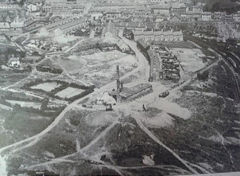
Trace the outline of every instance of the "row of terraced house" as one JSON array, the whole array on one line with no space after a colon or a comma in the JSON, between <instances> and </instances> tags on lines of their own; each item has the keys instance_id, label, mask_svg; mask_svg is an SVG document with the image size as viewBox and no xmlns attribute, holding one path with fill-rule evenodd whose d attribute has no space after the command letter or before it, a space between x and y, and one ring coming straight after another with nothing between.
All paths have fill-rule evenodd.
<instances>
[{"instance_id":1,"label":"row of terraced house","mask_svg":"<svg viewBox=\"0 0 240 176\"><path fill-rule=\"evenodd\" d=\"M162 31L134 31L134 36L135 40L144 39L142 40L149 41L155 41L172 42L178 42L183 41L183 32L181 31L176 31L170 30L166 31L160 30Z\"/></svg>"}]
</instances>

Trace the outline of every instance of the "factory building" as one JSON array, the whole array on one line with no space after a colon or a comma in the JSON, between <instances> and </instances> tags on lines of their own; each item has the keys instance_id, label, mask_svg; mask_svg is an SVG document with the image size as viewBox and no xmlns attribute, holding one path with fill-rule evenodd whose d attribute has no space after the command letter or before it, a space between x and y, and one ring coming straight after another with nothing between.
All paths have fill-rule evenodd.
<instances>
[{"instance_id":1,"label":"factory building","mask_svg":"<svg viewBox=\"0 0 240 176\"><path fill-rule=\"evenodd\" d=\"M151 84L147 83L138 84L132 87L124 87L124 83L121 81L120 80L120 75L119 66L117 66L117 76L116 83L117 89L112 90L109 94L114 97L117 101L118 102L123 102L132 101L136 99L146 95L152 92L153 91L152 86Z\"/></svg>"}]
</instances>

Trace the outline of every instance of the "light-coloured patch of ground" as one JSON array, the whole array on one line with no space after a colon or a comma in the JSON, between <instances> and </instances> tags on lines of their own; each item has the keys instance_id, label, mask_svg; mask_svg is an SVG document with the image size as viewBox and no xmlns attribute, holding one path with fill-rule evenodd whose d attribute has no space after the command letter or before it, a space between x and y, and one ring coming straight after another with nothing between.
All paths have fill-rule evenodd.
<instances>
[{"instance_id":1,"label":"light-coloured patch of ground","mask_svg":"<svg viewBox=\"0 0 240 176\"><path fill-rule=\"evenodd\" d=\"M1 109L11 111L13 109L11 107L1 104L0 103L0 107Z\"/></svg>"},{"instance_id":2,"label":"light-coloured patch of ground","mask_svg":"<svg viewBox=\"0 0 240 176\"><path fill-rule=\"evenodd\" d=\"M133 102L119 104L118 103L116 108L118 108L123 112L126 114L133 115L137 118L141 119L142 122L146 125L151 128L157 128L168 127L174 125L174 118L170 115L176 116L182 119L186 120L192 117L192 112L188 109L181 106L173 101L175 99L182 95L180 91L174 91L170 92L171 97L162 98L158 96L160 94L167 90L168 90L168 88L160 83L152 83L153 88L153 92L145 96L139 98ZM156 109L160 111L149 117L147 115L148 113L152 114L152 109ZM146 114L143 110L143 104L147 110ZM134 84L128 84L129 85L127 86L132 85Z\"/></svg>"},{"instance_id":3,"label":"light-coloured patch of ground","mask_svg":"<svg viewBox=\"0 0 240 176\"><path fill-rule=\"evenodd\" d=\"M144 121L144 125L145 124L150 128L159 128L172 126L174 124L173 121L174 120L173 117L172 117L165 112L162 112L153 117L142 117L141 119L143 123Z\"/></svg>"},{"instance_id":4,"label":"light-coloured patch of ground","mask_svg":"<svg viewBox=\"0 0 240 176\"><path fill-rule=\"evenodd\" d=\"M56 96L60 97L61 98L68 98L66 99L71 98L80 94L84 92L86 90L84 90L77 88L69 87L57 93Z\"/></svg>"},{"instance_id":5,"label":"light-coloured patch of ground","mask_svg":"<svg viewBox=\"0 0 240 176\"><path fill-rule=\"evenodd\" d=\"M52 39L50 40L60 44L66 44L70 42L74 41L78 39L78 37L73 36L65 35L61 29L57 29L52 32L47 31L47 29L45 28L41 28L39 32L40 33L37 33L35 37L40 38L45 38Z\"/></svg>"},{"instance_id":6,"label":"light-coloured patch of ground","mask_svg":"<svg viewBox=\"0 0 240 176\"><path fill-rule=\"evenodd\" d=\"M5 158L2 158L0 155L0 175L3 176L7 176L8 175L7 172L7 164Z\"/></svg>"},{"instance_id":7,"label":"light-coloured patch of ground","mask_svg":"<svg viewBox=\"0 0 240 176\"><path fill-rule=\"evenodd\" d=\"M50 92L57 88L61 86L62 85L56 82L44 82L46 83L42 83L32 86L31 89L35 89L42 90L46 92Z\"/></svg>"},{"instance_id":8,"label":"light-coloured patch of ground","mask_svg":"<svg viewBox=\"0 0 240 176\"><path fill-rule=\"evenodd\" d=\"M72 55L67 58L62 58L57 61L63 66L61 67L63 67L71 74L73 74L79 72L79 70L81 70L85 65L86 67L87 61L79 56L73 55Z\"/></svg>"},{"instance_id":9,"label":"light-coloured patch of ground","mask_svg":"<svg viewBox=\"0 0 240 176\"><path fill-rule=\"evenodd\" d=\"M30 116L29 119L34 120L40 120L38 121L45 120L50 120L50 118L46 116Z\"/></svg>"},{"instance_id":10,"label":"light-coloured patch of ground","mask_svg":"<svg viewBox=\"0 0 240 176\"><path fill-rule=\"evenodd\" d=\"M65 35L60 29L56 29L53 33L53 41L58 43L61 44L66 44L66 43L74 41L78 39L79 38L71 35Z\"/></svg>"},{"instance_id":11,"label":"light-coloured patch of ground","mask_svg":"<svg viewBox=\"0 0 240 176\"><path fill-rule=\"evenodd\" d=\"M154 160L153 160L152 156L148 156L144 155L143 158L143 164L147 165L148 166L154 166L155 164Z\"/></svg>"},{"instance_id":12,"label":"light-coloured patch of ground","mask_svg":"<svg viewBox=\"0 0 240 176\"><path fill-rule=\"evenodd\" d=\"M137 66L136 60L134 56L130 55L127 55L113 62L110 63L114 64L123 65L124 68L127 69L128 64L130 68L131 67L134 65Z\"/></svg>"},{"instance_id":13,"label":"light-coloured patch of ground","mask_svg":"<svg viewBox=\"0 0 240 176\"><path fill-rule=\"evenodd\" d=\"M181 73L181 75L183 78L188 75L187 74L196 72L197 71L205 67L206 65L203 61L201 57L205 56L204 55L200 49L192 49L178 48L174 48L170 50L174 53L173 54L177 56L180 63L184 70L183 69L183 73Z\"/></svg>"},{"instance_id":14,"label":"light-coloured patch of ground","mask_svg":"<svg viewBox=\"0 0 240 176\"><path fill-rule=\"evenodd\" d=\"M166 112L171 113L181 118L186 120L190 118L191 116L191 112L187 109L182 107L176 103L168 101L169 100L160 100L162 101L157 101L153 104L152 105L152 106L162 110Z\"/></svg>"},{"instance_id":15,"label":"light-coloured patch of ground","mask_svg":"<svg viewBox=\"0 0 240 176\"><path fill-rule=\"evenodd\" d=\"M112 61L119 59L125 56L126 56L126 54L116 50L112 50L114 51L104 52L98 52L91 55L86 55L79 58L81 58L86 60L90 66L94 66Z\"/></svg>"},{"instance_id":16,"label":"light-coloured patch of ground","mask_svg":"<svg viewBox=\"0 0 240 176\"><path fill-rule=\"evenodd\" d=\"M90 126L91 126L95 127L108 125L112 123L117 119L119 118L119 114L112 112L101 111L99 112L100 111L96 112L90 114L84 118L85 122Z\"/></svg>"},{"instance_id":17,"label":"light-coloured patch of ground","mask_svg":"<svg viewBox=\"0 0 240 176\"><path fill-rule=\"evenodd\" d=\"M125 54L115 50L116 51L102 52L95 53L91 55L79 56L75 56L67 61L67 60L63 62L68 62L66 65L62 64L63 68L64 66L68 72L76 79L78 79L88 83L93 84L97 87L99 87L106 84L114 79L116 79L116 66L119 65L120 69L120 74L123 75L131 71L135 68L137 67L137 60L135 56Z\"/></svg>"},{"instance_id":18,"label":"light-coloured patch of ground","mask_svg":"<svg viewBox=\"0 0 240 176\"><path fill-rule=\"evenodd\" d=\"M10 100L6 100L6 102L10 103L12 106L17 105L18 105L24 108L24 107L29 108L41 109L41 103L36 102L24 101Z\"/></svg>"}]
</instances>

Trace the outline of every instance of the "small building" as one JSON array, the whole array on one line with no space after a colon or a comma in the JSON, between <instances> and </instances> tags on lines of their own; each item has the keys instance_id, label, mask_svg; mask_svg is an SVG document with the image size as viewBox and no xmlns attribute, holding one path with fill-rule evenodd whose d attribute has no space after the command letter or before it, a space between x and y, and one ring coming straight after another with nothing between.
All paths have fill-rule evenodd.
<instances>
[{"instance_id":1,"label":"small building","mask_svg":"<svg viewBox=\"0 0 240 176\"><path fill-rule=\"evenodd\" d=\"M121 12L119 11L115 11L111 12L107 12L103 15L106 17L106 20L111 21L109 20L113 21L120 18L121 16Z\"/></svg>"},{"instance_id":2,"label":"small building","mask_svg":"<svg viewBox=\"0 0 240 176\"><path fill-rule=\"evenodd\" d=\"M18 30L18 31L23 29L24 25L24 20L20 20L18 16L14 19L14 21L10 23L10 27L14 30Z\"/></svg>"},{"instance_id":3,"label":"small building","mask_svg":"<svg viewBox=\"0 0 240 176\"><path fill-rule=\"evenodd\" d=\"M12 68L19 68L21 66L20 59L17 57L12 56L9 60L8 62L8 66Z\"/></svg>"},{"instance_id":4,"label":"small building","mask_svg":"<svg viewBox=\"0 0 240 176\"><path fill-rule=\"evenodd\" d=\"M233 22L234 20L233 15L231 14L228 15L227 13L226 15L222 17L222 20L228 22Z\"/></svg>"},{"instance_id":5,"label":"small building","mask_svg":"<svg viewBox=\"0 0 240 176\"><path fill-rule=\"evenodd\" d=\"M156 15L160 15L169 16L170 14L170 9L167 7L155 7L153 8L152 9L152 13Z\"/></svg>"},{"instance_id":6,"label":"small building","mask_svg":"<svg viewBox=\"0 0 240 176\"><path fill-rule=\"evenodd\" d=\"M0 31L9 31L11 27L10 24L11 23L4 22L0 22Z\"/></svg>"},{"instance_id":7,"label":"small building","mask_svg":"<svg viewBox=\"0 0 240 176\"><path fill-rule=\"evenodd\" d=\"M99 104L104 105L106 106L111 105L111 106L116 105L117 102L116 101L112 96L110 96L108 92L106 92L102 94L102 97L101 95L98 99L97 97L97 102L95 103Z\"/></svg>"},{"instance_id":8,"label":"small building","mask_svg":"<svg viewBox=\"0 0 240 176\"><path fill-rule=\"evenodd\" d=\"M236 104L238 105L235 105L235 110L237 114L240 114L240 104Z\"/></svg>"},{"instance_id":9,"label":"small building","mask_svg":"<svg viewBox=\"0 0 240 176\"><path fill-rule=\"evenodd\" d=\"M16 4L7 3L3 2L0 2L0 10L13 10L20 9L20 6Z\"/></svg>"},{"instance_id":10,"label":"small building","mask_svg":"<svg viewBox=\"0 0 240 176\"><path fill-rule=\"evenodd\" d=\"M153 91L152 86L151 84L147 83L143 84L139 84L133 87L128 87L130 88L124 87L122 88L120 94L119 92L119 97L120 101L131 101L146 95L152 92Z\"/></svg>"},{"instance_id":11,"label":"small building","mask_svg":"<svg viewBox=\"0 0 240 176\"><path fill-rule=\"evenodd\" d=\"M155 4L159 4L163 3L163 0L148 0L149 3Z\"/></svg>"},{"instance_id":12,"label":"small building","mask_svg":"<svg viewBox=\"0 0 240 176\"><path fill-rule=\"evenodd\" d=\"M43 5L44 4L44 0L27 0L26 3L29 4L33 4L39 6Z\"/></svg>"},{"instance_id":13,"label":"small building","mask_svg":"<svg viewBox=\"0 0 240 176\"><path fill-rule=\"evenodd\" d=\"M93 20L97 20L101 18L102 18L103 14L104 13L97 12L89 14L91 15L91 19Z\"/></svg>"},{"instance_id":14,"label":"small building","mask_svg":"<svg viewBox=\"0 0 240 176\"><path fill-rule=\"evenodd\" d=\"M233 18L235 22L240 22L240 11L238 12L234 14L233 13Z\"/></svg>"},{"instance_id":15,"label":"small building","mask_svg":"<svg viewBox=\"0 0 240 176\"><path fill-rule=\"evenodd\" d=\"M185 7L174 7L172 8L171 9L171 13L174 15L179 15L186 14L187 10L187 8Z\"/></svg>"},{"instance_id":16,"label":"small building","mask_svg":"<svg viewBox=\"0 0 240 176\"><path fill-rule=\"evenodd\" d=\"M224 16L226 15L226 12L214 12L213 15L213 19L216 21L220 21L223 17Z\"/></svg>"},{"instance_id":17,"label":"small building","mask_svg":"<svg viewBox=\"0 0 240 176\"><path fill-rule=\"evenodd\" d=\"M36 12L40 10L37 5L33 4L28 4L27 6L27 10L30 12Z\"/></svg>"},{"instance_id":18,"label":"small building","mask_svg":"<svg viewBox=\"0 0 240 176\"><path fill-rule=\"evenodd\" d=\"M136 99L146 95L152 92L153 91L152 86L152 85L148 83L144 83L138 84L132 87L124 87L124 83L120 80L120 74L119 65L117 65L116 70L117 74L116 83L116 90L114 89L108 94L113 97L117 102L121 102L132 101Z\"/></svg>"},{"instance_id":19,"label":"small building","mask_svg":"<svg viewBox=\"0 0 240 176\"><path fill-rule=\"evenodd\" d=\"M212 13L210 12L205 12L203 13L202 14L202 21L211 21L212 19Z\"/></svg>"},{"instance_id":20,"label":"small building","mask_svg":"<svg viewBox=\"0 0 240 176\"><path fill-rule=\"evenodd\" d=\"M83 6L79 4L75 4L64 2L53 2L55 3L50 2L46 2L43 7L43 10L48 13L52 13L54 17L55 16L70 17L74 15L74 16L78 15L81 16L83 14L84 10L84 6Z\"/></svg>"}]
</instances>

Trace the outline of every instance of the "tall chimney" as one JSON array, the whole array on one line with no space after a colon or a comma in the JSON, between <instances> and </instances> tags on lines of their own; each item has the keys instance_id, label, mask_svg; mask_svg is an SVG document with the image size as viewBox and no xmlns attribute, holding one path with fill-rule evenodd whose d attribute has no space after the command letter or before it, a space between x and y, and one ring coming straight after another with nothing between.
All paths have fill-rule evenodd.
<instances>
[{"instance_id":1,"label":"tall chimney","mask_svg":"<svg viewBox=\"0 0 240 176\"><path fill-rule=\"evenodd\" d=\"M117 91L120 92L120 83L121 85L120 80L120 76L119 65L116 66L117 74L117 81L116 79L117 83Z\"/></svg>"}]
</instances>

